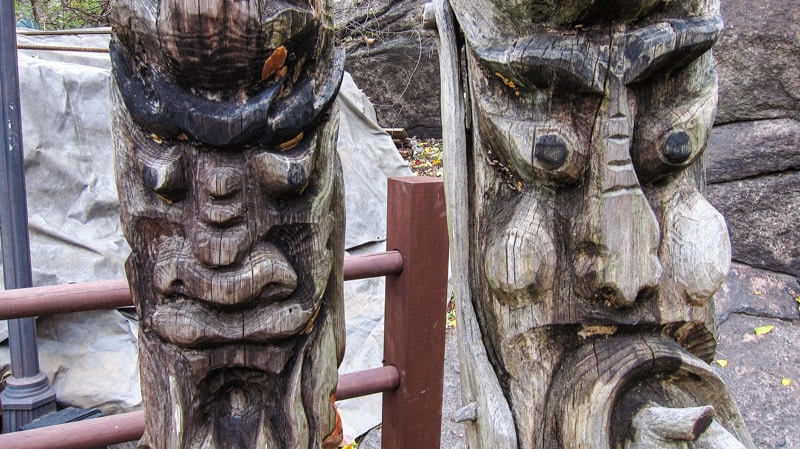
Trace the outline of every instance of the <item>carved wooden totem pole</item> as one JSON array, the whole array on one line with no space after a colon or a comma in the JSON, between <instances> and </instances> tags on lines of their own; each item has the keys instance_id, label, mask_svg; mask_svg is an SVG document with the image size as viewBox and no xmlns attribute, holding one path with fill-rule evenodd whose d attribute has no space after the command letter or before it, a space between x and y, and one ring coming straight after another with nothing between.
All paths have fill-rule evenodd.
<instances>
[{"instance_id":1,"label":"carved wooden totem pole","mask_svg":"<svg viewBox=\"0 0 800 449\"><path fill-rule=\"evenodd\" d=\"M710 51L723 26L715 0L569 0L436 0L435 7L441 45L447 186L455 288L458 299L463 409L459 410L471 448L567 449L582 448L754 447L725 385L709 366L715 350L713 295L724 281L731 258L726 223L698 191L704 150L716 109L717 80Z\"/></svg>"},{"instance_id":2,"label":"carved wooden totem pole","mask_svg":"<svg viewBox=\"0 0 800 449\"><path fill-rule=\"evenodd\" d=\"M113 117L117 176L124 232L133 250L126 268L140 319L140 361L146 428L140 447L153 449L228 448L337 448L342 433L333 403L339 363L344 349L342 288L343 212L341 169L334 149L339 121L333 102L343 74L343 54L334 49L331 0L288 1L246 0L118 0L113 13L111 53L116 87Z\"/></svg>"}]
</instances>

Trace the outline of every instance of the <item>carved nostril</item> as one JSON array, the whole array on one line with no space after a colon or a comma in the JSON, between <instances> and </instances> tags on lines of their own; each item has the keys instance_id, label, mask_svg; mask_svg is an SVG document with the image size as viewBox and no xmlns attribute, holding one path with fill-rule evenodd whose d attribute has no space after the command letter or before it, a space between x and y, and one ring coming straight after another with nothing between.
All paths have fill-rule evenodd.
<instances>
[{"instance_id":1,"label":"carved nostril","mask_svg":"<svg viewBox=\"0 0 800 449\"><path fill-rule=\"evenodd\" d=\"M606 286L597 290L592 297L592 301L602 302L609 305L620 305L622 296L623 296L619 290L612 287Z\"/></svg>"},{"instance_id":2,"label":"carved nostril","mask_svg":"<svg viewBox=\"0 0 800 449\"><path fill-rule=\"evenodd\" d=\"M538 138L534 146L534 156L545 168L550 169L556 168L562 165L566 160L568 151L566 142L559 136L555 134L546 134Z\"/></svg>"},{"instance_id":3,"label":"carved nostril","mask_svg":"<svg viewBox=\"0 0 800 449\"><path fill-rule=\"evenodd\" d=\"M691 141L688 134L684 131L677 131L669 134L665 143L664 154L668 161L674 163L682 163L687 161L691 155L693 149Z\"/></svg>"},{"instance_id":4,"label":"carved nostril","mask_svg":"<svg viewBox=\"0 0 800 449\"><path fill-rule=\"evenodd\" d=\"M619 289L613 286L603 286L596 291L592 296L593 301L599 302L622 309L631 307L635 304L641 304L646 302L653 298L657 293L657 289L653 286L646 286L639 290L635 296L629 297Z\"/></svg>"},{"instance_id":5,"label":"carved nostril","mask_svg":"<svg viewBox=\"0 0 800 449\"><path fill-rule=\"evenodd\" d=\"M636 302L640 304L647 302L654 298L657 294L658 291L656 287L648 286L641 289L637 295Z\"/></svg>"}]
</instances>

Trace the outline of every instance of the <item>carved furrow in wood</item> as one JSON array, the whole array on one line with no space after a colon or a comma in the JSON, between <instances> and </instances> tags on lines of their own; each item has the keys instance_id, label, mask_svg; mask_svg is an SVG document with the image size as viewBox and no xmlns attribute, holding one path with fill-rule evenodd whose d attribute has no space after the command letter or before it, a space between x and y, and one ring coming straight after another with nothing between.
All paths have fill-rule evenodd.
<instances>
[{"instance_id":1,"label":"carved furrow in wood","mask_svg":"<svg viewBox=\"0 0 800 449\"><path fill-rule=\"evenodd\" d=\"M663 433L662 416L682 416L706 409L702 424L680 443L695 448L737 439L745 447L753 446L731 397L707 365L715 353L713 295L722 284L730 264L730 247L724 220L702 196L695 181L715 113L717 82L710 50L722 28L718 2L709 0L624 2L615 0L557 2L520 0L436 1L442 53L443 96L455 101L464 94L466 111L446 115L455 130L444 130L449 157L460 161L448 164L451 235L454 240L469 242L453 254L455 266L466 272L454 285L467 326L461 333L463 414L471 448L491 448L509 432L499 403L506 404L512 416L517 448L524 449L591 447L653 447L684 431L689 418L676 420L673 429ZM483 375L487 388L472 377L489 363L493 375ZM450 23L459 27L461 34L449 32ZM619 404L633 404L622 412ZM450 3L454 16L446 14Z\"/></svg>"},{"instance_id":2,"label":"carved furrow in wood","mask_svg":"<svg viewBox=\"0 0 800 449\"><path fill-rule=\"evenodd\" d=\"M111 51L115 82L113 124L123 229L133 251L126 266L140 322L140 360L146 428L141 448L336 448L341 438L341 426L333 402L339 363L344 351L342 288L343 224L341 169L334 149L339 121L333 102L342 76L343 55L334 49L330 2L262 1L119 0L114 6Z\"/></svg>"}]
</instances>

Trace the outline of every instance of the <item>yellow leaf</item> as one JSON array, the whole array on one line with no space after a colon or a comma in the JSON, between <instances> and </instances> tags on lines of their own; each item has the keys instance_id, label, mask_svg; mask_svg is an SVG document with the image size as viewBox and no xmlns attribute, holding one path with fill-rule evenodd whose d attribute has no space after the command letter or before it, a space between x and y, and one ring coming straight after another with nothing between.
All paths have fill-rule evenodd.
<instances>
[{"instance_id":1,"label":"yellow leaf","mask_svg":"<svg viewBox=\"0 0 800 449\"><path fill-rule=\"evenodd\" d=\"M729 362L727 360L723 359L717 359L715 362L720 366L723 368L727 367Z\"/></svg>"},{"instance_id":2,"label":"yellow leaf","mask_svg":"<svg viewBox=\"0 0 800 449\"><path fill-rule=\"evenodd\" d=\"M758 290L754 290L753 293L757 296L761 296L763 293L762 292Z\"/></svg>"},{"instance_id":3,"label":"yellow leaf","mask_svg":"<svg viewBox=\"0 0 800 449\"><path fill-rule=\"evenodd\" d=\"M583 339L594 336L598 335L605 336L609 336L614 335L617 331L617 327L613 325L582 325L582 329L576 334Z\"/></svg>"},{"instance_id":4,"label":"yellow leaf","mask_svg":"<svg viewBox=\"0 0 800 449\"><path fill-rule=\"evenodd\" d=\"M781 381L781 383L783 386L787 386L787 387L791 385L792 381L791 379L784 377L783 377Z\"/></svg>"},{"instance_id":5,"label":"yellow leaf","mask_svg":"<svg viewBox=\"0 0 800 449\"><path fill-rule=\"evenodd\" d=\"M756 335L762 335L766 334L770 332L774 329L774 325L764 325L766 326L762 326L754 328L754 330Z\"/></svg>"}]
</instances>

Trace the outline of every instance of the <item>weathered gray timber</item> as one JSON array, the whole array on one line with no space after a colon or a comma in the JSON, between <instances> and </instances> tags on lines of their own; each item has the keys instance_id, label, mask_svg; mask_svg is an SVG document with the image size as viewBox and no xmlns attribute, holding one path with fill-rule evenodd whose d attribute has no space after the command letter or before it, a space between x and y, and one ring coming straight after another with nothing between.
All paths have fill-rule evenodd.
<instances>
[{"instance_id":1,"label":"weathered gray timber","mask_svg":"<svg viewBox=\"0 0 800 449\"><path fill-rule=\"evenodd\" d=\"M465 423L470 448L573 448L754 447L737 409L724 384L708 365L715 351L713 297L730 267L730 246L724 218L699 193L703 155L717 104L717 80L710 51L722 28L716 1L592 1L562 2L438 0L434 2L440 42L446 182L455 290L458 301L463 410L457 414Z\"/></svg>"},{"instance_id":2,"label":"weathered gray timber","mask_svg":"<svg viewBox=\"0 0 800 449\"><path fill-rule=\"evenodd\" d=\"M124 233L133 250L126 267L140 321L140 359L146 430L139 447L161 449L279 447L297 449L336 448L341 440L341 424L333 404L338 366L344 351L342 287L343 207L341 171L335 149L338 123L333 101L343 74L343 56L333 48L332 5L326 0L308 2L119 0L113 12L111 54L114 71L113 124L117 177Z\"/></svg>"}]
</instances>

